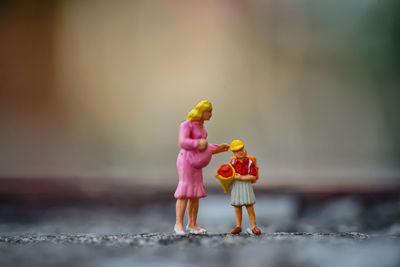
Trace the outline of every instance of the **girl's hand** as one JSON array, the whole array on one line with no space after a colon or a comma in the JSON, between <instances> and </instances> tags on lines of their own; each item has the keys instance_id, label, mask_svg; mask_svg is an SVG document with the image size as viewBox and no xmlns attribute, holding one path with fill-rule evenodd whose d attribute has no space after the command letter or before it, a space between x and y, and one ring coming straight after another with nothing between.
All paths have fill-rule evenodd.
<instances>
[{"instance_id":1,"label":"girl's hand","mask_svg":"<svg viewBox=\"0 0 400 267\"><path fill-rule=\"evenodd\" d=\"M235 179L240 180L241 180L241 175L238 173L235 174Z\"/></svg>"},{"instance_id":2,"label":"girl's hand","mask_svg":"<svg viewBox=\"0 0 400 267\"><path fill-rule=\"evenodd\" d=\"M255 176L247 175L241 175L237 173L236 172L236 176L235 178L240 181L256 181L256 177Z\"/></svg>"},{"instance_id":3,"label":"girl's hand","mask_svg":"<svg viewBox=\"0 0 400 267\"><path fill-rule=\"evenodd\" d=\"M203 151L207 149L208 143L206 139L200 139L198 140L198 144L197 148L199 151Z\"/></svg>"}]
</instances>

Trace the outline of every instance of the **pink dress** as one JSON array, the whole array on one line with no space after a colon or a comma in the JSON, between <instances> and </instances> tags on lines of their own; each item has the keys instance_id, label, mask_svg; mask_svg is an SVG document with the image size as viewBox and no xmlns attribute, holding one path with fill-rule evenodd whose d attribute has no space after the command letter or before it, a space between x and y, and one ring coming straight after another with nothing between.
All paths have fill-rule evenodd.
<instances>
[{"instance_id":1,"label":"pink dress","mask_svg":"<svg viewBox=\"0 0 400 267\"><path fill-rule=\"evenodd\" d=\"M202 138L207 139L207 133L204 127L200 129L199 121L193 120L191 121L185 121L180 124L179 133L179 144L181 149L178 155L176 164L179 178L179 182L174 195L175 198L201 198L206 197L206 193L203 180L202 168L208 165L212 155L215 151L217 146L213 144L208 144L208 148L203 152L197 151L198 139Z\"/></svg>"}]
</instances>

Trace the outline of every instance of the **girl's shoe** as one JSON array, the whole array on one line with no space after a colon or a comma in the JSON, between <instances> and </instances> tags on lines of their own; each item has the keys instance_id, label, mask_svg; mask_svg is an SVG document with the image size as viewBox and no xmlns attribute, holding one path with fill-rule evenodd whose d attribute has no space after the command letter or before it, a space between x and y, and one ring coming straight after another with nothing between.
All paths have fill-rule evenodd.
<instances>
[{"instance_id":1,"label":"girl's shoe","mask_svg":"<svg viewBox=\"0 0 400 267\"><path fill-rule=\"evenodd\" d=\"M260 229L256 226L255 227L251 228L253 229L247 228L247 233L249 233L251 235L260 235L262 233Z\"/></svg>"},{"instance_id":2,"label":"girl's shoe","mask_svg":"<svg viewBox=\"0 0 400 267\"><path fill-rule=\"evenodd\" d=\"M235 227L231 232L231 234L235 234L233 235L238 234L242 231L241 227Z\"/></svg>"},{"instance_id":3,"label":"girl's shoe","mask_svg":"<svg viewBox=\"0 0 400 267\"><path fill-rule=\"evenodd\" d=\"M256 226L252 228L252 233L255 235L260 235L261 234L261 230Z\"/></svg>"},{"instance_id":4,"label":"girl's shoe","mask_svg":"<svg viewBox=\"0 0 400 267\"><path fill-rule=\"evenodd\" d=\"M185 231L183 231L177 230L176 226L174 226L174 230L176 235L179 236L185 236L186 235Z\"/></svg>"},{"instance_id":5,"label":"girl's shoe","mask_svg":"<svg viewBox=\"0 0 400 267\"><path fill-rule=\"evenodd\" d=\"M191 228L187 226L186 225L186 230L191 234L196 234L194 235L198 234L197 235L204 234L208 231L207 230L203 228L198 229L200 230L193 229L195 228Z\"/></svg>"}]
</instances>

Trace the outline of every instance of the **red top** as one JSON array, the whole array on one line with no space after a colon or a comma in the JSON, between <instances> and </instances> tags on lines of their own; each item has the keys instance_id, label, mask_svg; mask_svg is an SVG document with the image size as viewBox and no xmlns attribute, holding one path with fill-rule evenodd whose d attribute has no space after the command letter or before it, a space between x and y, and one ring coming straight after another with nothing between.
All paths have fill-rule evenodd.
<instances>
[{"instance_id":1,"label":"red top","mask_svg":"<svg viewBox=\"0 0 400 267\"><path fill-rule=\"evenodd\" d=\"M249 174L253 176L256 176L256 170L255 165L252 161L249 167L249 158L247 157L245 157L242 162L240 162L238 161L240 160L236 159L231 160L231 163L235 170L235 171L241 175L245 175Z\"/></svg>"}]
</instances>

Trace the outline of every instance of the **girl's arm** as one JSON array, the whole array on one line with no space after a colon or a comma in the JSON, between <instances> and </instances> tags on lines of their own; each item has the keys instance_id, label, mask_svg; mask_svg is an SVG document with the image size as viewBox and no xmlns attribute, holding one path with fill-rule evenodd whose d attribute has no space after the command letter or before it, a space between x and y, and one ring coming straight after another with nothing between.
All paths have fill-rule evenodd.
<instances>
[{"instance_id":1,"label":"girl's arm","mask_svg":"<svg viewBox=\"0 0 400 267\"><path fill-rule=\"evenodd\" d=\"M256 176L250 175L249 174L245 175L241 175L237 173L236 174L236 179L240 181L256 181Z\"/></svg>"}]
</instances>

